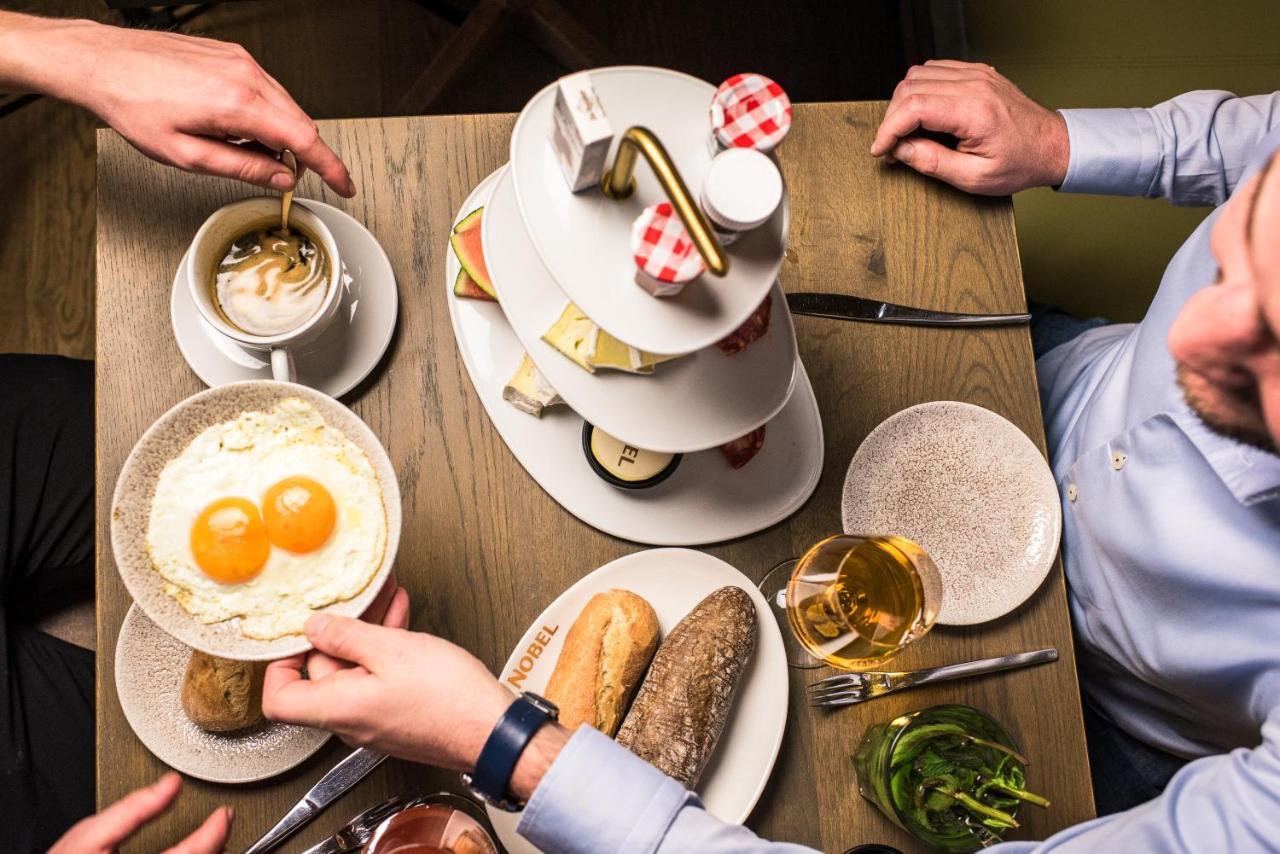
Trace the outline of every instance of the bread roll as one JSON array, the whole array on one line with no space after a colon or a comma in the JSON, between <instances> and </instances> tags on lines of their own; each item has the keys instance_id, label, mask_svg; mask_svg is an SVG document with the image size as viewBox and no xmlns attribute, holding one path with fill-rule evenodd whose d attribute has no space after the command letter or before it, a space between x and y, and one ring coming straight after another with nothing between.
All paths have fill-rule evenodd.
<instances>
[{"instance_id":1,"label":"bread roll","mask_svg":"<svg viewBox=\"0 0 1280 854\"><path fill-rule=\"evenodd\" d=\"M726 585L706 597L672 630L660 647L617 737L617 742L691 789L696 783L719 738L730 709L739 678L754 651L757 631L755 605L744 589Z\"/></svg>"},{"instance_id":2,"label":"bread roll","mask_svg":"<svg viewBox=\"0 0 1280 854\"><path fill-rule=\"evenodd\" d=\"M213 657L198 651L193 651L181 689L181 700L184 710L191 721L203 729L213 732L226 732L244 728L262 720L261 700L265 665L260 663L234 661Z\"/></svg>"},{"instance_id":3,"label":"bread roll","mask_svg":"<svg viewBox=\"0 0 1280 854\"><path fill-rule=\"evenodd\" d=\"M654 609L645 599L628 591L616 589L594 595L572 625L545 691L545 696L560 708L559 721L571 730L585 723L610 736L616 732L635 688L640 682L658 644L660 629Z\"/></svg>"}]
</instances>

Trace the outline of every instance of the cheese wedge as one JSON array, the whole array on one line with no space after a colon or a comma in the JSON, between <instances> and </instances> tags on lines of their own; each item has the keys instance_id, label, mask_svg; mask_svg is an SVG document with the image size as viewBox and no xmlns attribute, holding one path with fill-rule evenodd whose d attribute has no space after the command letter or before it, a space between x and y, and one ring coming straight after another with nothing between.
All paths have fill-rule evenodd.
<instances>
[{"instance_id":1,"label":"cheese wedge","mask_svg":"<svg viewBox=\"0 0 1280 854\"><path fill-rule=\"evenodd\" d=\"M537 369L528 355L524 354L515 373L503 389L503 399L518 409L539 418L546 407L562 404L563 400Z\"/></svg>"},{"instance_id":2,"label":"cheese wedge","mask_svg":"<svg viewBox=\"0 0 1280 854\"><path fill-rule=\"evenodd\" d=\"M659 356L642 351L625 344L601 329L581 312L575 304L568 302L556 322L543 334L542 339L589 372L594 373L597 368L613 369L638 374L652 374L655 365L680 357L676 355Z\"/></svg>"}]
</instances>

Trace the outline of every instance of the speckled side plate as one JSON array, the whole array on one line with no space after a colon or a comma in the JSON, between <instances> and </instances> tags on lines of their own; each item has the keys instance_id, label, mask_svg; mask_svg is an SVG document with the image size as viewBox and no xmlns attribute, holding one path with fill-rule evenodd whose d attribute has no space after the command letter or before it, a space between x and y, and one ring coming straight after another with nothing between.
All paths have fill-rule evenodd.
<instances>
[{"instance_id":1,"label":"speckled side plate","mask_svg":"<svg viewBox=\"0 0 1280 854\"><path fill-rule=\"evenodd\" d=\"M326 731L265 721L233 733L209 733L190 722L181 705L180 691L191 650L164 633L134 604L126 616L116 644L115 675L118 696L127 721L147 749L172 768L199 779L219 783L245 783L266 779L296 766L314 754L331 737Z\"/></svg>"},{"instance_id":2,"label":"speckled side plate","mask_svg":"<svg viewBox=\"0 0 1280 854\"><path fill-rule=\"evenodd\" d=\"M961 626L982 623L1011 612L1034 593L1051 569L1061 534L1061 507L1052 473L1038 449L1017 426L989 410L964 402L944 401L921 404L896 413L876 427L857 450L846 475L841 508L845 533L900 535L916 542L928 552L939 568L945 590L937 623Z\"/></svg>"},{"instance_id":3,"label":"speckled side plate","mask_svg":"<svg viewBox=\"0 0 1280 854\"><path fill-rule=\"evenodd\" d=\"M312 647L304 635L291 635L269 641L247 638L239 631L239 618L207 625L186 611L162 589L162 578L153 568L145 546L151 503L159 474L170 459L181 453L198 434L210 426L237 418L242 412L269 409L282 399L295 396L312 404L328 424L339 430L366 453L378 477L387 517L387 539L381 567L357 597L330 605L323 611L357 617L367 608L385 582L395 558L401 527L401 505L397 479L383 446L367 425L346 406L318 391L297 384L258 380L219 386L189 397L161 416L137 442L126 461L116 485L112 503L111 540L117 569L134 602L155 624L187 646L220 657L238 660L271 660L307 651Z\"/></svg>"}]
</instances>

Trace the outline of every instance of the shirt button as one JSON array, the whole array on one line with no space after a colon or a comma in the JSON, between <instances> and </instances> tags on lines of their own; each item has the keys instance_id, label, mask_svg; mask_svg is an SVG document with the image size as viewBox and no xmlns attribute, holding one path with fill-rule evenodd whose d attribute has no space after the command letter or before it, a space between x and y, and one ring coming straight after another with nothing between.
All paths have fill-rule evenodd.
<instances>
[{"instance_id":1,"label":"shirt button","mask_svg":"<svg viewBox=\"0 0 1280 854\"><path fill-rule=\"evenodd\" d=\"M1075 502L1077 498L1077 490L1075 484L1070 484L1067 489L1067 496L1070 502Z\"/></svg>"},{"instance_id":2,"label":"shirt button","mask_svg":"<svg viewBox=\"0 0 1280 854\"><path fill-rule=\"evenodd\" d=\"M1112 457L1112 466L1114 470L1119 471L1123 468L1127 460L1127 455L1120 452L1113 452Z\"/></svg>"}]
</instances>

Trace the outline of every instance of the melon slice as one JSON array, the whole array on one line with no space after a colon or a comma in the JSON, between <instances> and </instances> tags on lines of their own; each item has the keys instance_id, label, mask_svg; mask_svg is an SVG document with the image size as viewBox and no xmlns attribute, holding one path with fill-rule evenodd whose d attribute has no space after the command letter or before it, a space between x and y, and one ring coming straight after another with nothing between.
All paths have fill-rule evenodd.
<instances>
[{"instance_id":1,"label":"melon slice","mask_svg":"<svg viewBox=\"0 0 1280 854\"><path fill-rule=\"evenodd\" d=\"M496 302L495 298L480 288L477 284L464 269L460 269L454 283L453 290L456 297Z\"/></svg>"},{"instance_id":2,"label":"melon slice","mask_svg":"<svg viewBox=\"0 0 1280 854\"><path fill-rule=\"evenodd\" d=\"M451 245L463 268L477 286L490 296L496 300L497 296L490 277L483 255L481 227L483 207L477 209L462 219L455 227L450 239Z\"/></svg>"},{"instance_id":3,"label":"melon slice","mask_svg":"<svg viewBox=\"0 0 1280 854\"><path fill-rule=\"evenodd\" d=\"M453 233L460 233L479 227L481 223L484 208L483 206L473 211L468 214L454 226Z\"/></svg>"}]
</instances>

